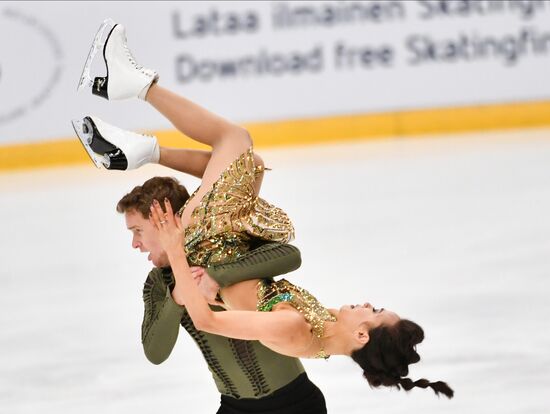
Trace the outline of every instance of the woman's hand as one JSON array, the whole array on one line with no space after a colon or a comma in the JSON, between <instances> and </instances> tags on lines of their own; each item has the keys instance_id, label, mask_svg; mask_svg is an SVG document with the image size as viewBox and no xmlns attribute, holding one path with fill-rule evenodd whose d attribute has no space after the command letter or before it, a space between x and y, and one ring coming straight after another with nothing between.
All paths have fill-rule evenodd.
<instances>
[{"instance_id":1,"label":"woman's hand","mask_svg":"<svg viewBox=\"0 0 550 414\"><path fill-rule=\"evenodd\" d=\"M204 297L210 305L220 306L225 308L225 304L217 300L218 293L220 288L218 284L207 272L204 268L196 266L189 267L190 268L193 279L197 282L197 286Z\"/></svg>"},{"instance_id":2,"label":"woman's hand","mask_svg":"<svg viewBox=\"0 0 550 414\"><path fill-rule=\"evenodd\" d=\"M174 214L169 200L165 197L164 202L166 214L162 209L158 200L153 200L153 204L150 208L151 212L150 221L157 230L159 239L161 246L167 253L176 251L183 250L183 234L184 230L181 221Z\"/></svg>"}]
</instances>

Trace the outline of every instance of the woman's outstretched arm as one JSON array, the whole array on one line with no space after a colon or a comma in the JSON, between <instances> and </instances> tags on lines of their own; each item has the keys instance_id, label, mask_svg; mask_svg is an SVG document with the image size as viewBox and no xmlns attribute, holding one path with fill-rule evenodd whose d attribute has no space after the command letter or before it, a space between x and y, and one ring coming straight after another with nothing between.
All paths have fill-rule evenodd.
<instances>
[{"instance_id":1,"label":"woman's outstretched arm","mask_svg":"<svg viewBox=\"0 0 550 414\"><path fill-rule=\"evenodd\" d=\"M151 219L153 224L158 230L161 243L168 256L176 282L172 294L176 303L185 306L196 328L211 333L238 339L283 343L288 344L290 340L299 344L308 340L309 336L308 330L303 318L300 314L291 310L280 310L276 312L236 311L215 312L211 310L192 277L182 245L182 229L179 221L175 219L169 201L165 200L165 215L157 200L151 208Z\"/></svg>"}]
</instances>

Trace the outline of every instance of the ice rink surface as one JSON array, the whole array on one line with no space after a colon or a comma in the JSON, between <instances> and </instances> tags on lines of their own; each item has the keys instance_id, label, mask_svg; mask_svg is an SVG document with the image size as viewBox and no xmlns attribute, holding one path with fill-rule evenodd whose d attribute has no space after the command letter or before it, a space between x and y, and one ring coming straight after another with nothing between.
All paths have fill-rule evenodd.
<instances>
[{"instance_id":1,"label":"ice rink surface","mask_svg":"<svg viewBox=\"0 0 550 414\"><path fill-rule=\"evenodd\" d=\"M455 399L437 398L430 390L414 389L410 392L369 388L357 366L346 357L304 361L310 377L325 393L330 414L376 413L547 414L550 410L550 129L369 141L335 145L259 151L272 171L265 175L261 196L288 211L298 232L294 243L302 250L303 266L287 278L311 290L326 306L335 307L367 300L420 323L427 337L418 348L423 360L411 367L410 377L447 381L456 391ZM153 165L128 173L99 171L90 165L0 175L1 252L0 287L0 414L30 413L131 414L158 412L213 414L218 406L218 393L196 346L183 329L171 357L159 367L148 363L142 352L139 333L142 315L141 289L150 267L145 254L132 250L123 217L115 212L116 201L130 189L153 175L175 175L193 190L199 182Z\"/></svg>"}]
</instances>

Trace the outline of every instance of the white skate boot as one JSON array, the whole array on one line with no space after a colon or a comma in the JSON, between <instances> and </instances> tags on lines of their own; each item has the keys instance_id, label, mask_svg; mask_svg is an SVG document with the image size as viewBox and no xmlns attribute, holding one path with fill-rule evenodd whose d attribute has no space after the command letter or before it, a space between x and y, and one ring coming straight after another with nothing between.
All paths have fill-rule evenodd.
<instances>
[{"instance_id":1,"label":"white skate boot","mask_svg":"<svg viewBox=\"0 0 550 414\"><path fill-rule=\"evenodd\" d=\"M127 45L125 29L122 25L115 23L112 19L108 19L103 22L96 34L86 61L77 89L80 90L86 87L92 87L92 93L110 100L118 100L138 97L144 100L150 86L158 80L158 73L137 64ZM92 62L96 54L102 48L107 75L103 77L96 77L92 80L90 73Z\"/></svg>"},{"instance_id":2,"label":"white skate boot","mask_svg":"<svg viewBox=\"0 0 550 414\"><path fill-rule=\"evenodd\" d=\"M158 163L160 156L160 150L156 137L123 130L108 124L97 117L86 116L85 118L71 121L78 137L91 159L98 168L102 165L106 168L112 170L126 170L135 169L149 162Z\"/></svg>"}]
</instances>

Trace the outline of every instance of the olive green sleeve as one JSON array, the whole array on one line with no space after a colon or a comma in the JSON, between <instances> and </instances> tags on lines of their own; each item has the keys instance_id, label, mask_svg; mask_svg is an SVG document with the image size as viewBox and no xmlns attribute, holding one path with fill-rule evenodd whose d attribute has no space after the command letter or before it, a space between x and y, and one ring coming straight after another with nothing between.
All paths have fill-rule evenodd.
<instances>
[{"instance_id":1,"label":"olive green sleeve","mask_svg":"<svg viewBox=\"0 0 550 414\"><path fill-rule=\"evenodd\" d=\"M290 272L299 268L301 264L301 257L299 249L292 245L283 243L272 242L264 244L257 248L246 253L234 261L222 264L211 265L207 269L208 274L219 284L221 288L229 286L236 283L252 279L265 278L270 278Z\"/></svg>"},{"instance_id":2,"label":"olive green sleeve","mask_svg":"<svg viewBox=\"0 0 550 414\"><path fill-rule=\"evenodd\" d=\"M172 276L170 274L164 275L160 269L154 269L149 275L145 283L143 291L144 311L144 316L142 324L142 343L145 354L148 360L154 364L159 364L165 361L169 356L176 342L178 335L181 320L184 313L184 308L175 303L171 295Z\"/></svg>"}]
</instances>

